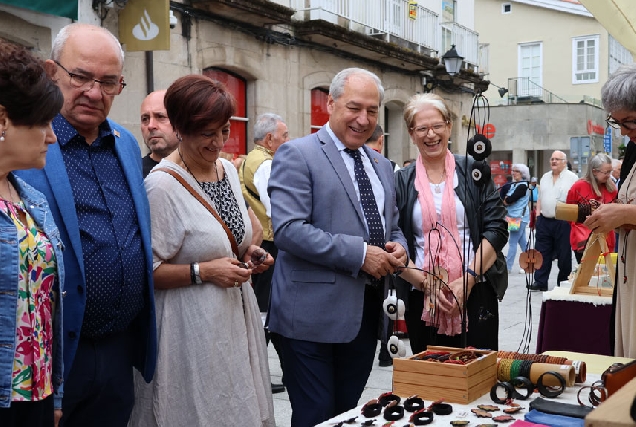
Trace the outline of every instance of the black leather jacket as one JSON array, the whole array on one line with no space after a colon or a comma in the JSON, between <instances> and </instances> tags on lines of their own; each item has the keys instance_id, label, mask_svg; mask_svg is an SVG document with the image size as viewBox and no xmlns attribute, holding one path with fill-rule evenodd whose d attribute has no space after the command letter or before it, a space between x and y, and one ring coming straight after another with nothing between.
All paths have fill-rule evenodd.
<instances>
[{"instance_id":1,"label":"black leather jacket","mask_svg":"<svg viewBox=\"0 0 636 427\"><path fill-rule=\"evenodd\" d=\"M493 286L500 301L503 297L508 285L508 275L505 259L501 251L508 241L508 235L507 224L505 220L506 210L491 180L483 189L476 186L469 173L467 178L467 172L472 170L473 158L459 155L455 155L456 167L458 178L458 186L455 191L465 208L471 241L475 251L483 238L487 239L497 252L497 260L485 274L487 282ZM414 162L408 166L396 172L396 195L399 214L399 226L407 240L409 256L411 260L415 259L415 246L413 228L413 208L418 196L414 183L415 177L416 163ZM410 284L398 278L403 290L405 283L410 290ZM485 198L483 203L478 202Z\"/></svg>"}]
</instances>

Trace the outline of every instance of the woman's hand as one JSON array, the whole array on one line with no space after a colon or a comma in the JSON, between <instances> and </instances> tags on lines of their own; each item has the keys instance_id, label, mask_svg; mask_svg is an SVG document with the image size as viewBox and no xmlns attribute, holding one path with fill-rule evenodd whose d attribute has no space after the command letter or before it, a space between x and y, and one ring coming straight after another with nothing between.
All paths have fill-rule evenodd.
<instances>
[{"instance_id":1,"label":"woman's hand","mask_svg":"<svg viewBox=\"0 0 636 427\"><path fill-rule=\"evenodd\" d=\"M253 270L250 268L245 268L245 263L233 258L225 257L199 263L200 272L200 276L203 282L210 282L220 287L227 288L238 287L243 283L249 280Z\"/></svg>"},{"instance_id":2,"label":"woman's hand","mask_svg":"<svg viewBox=\"0 0 636 427\"><path fill-rule=\"evenodd\" d=\"M450 316L455 316L460 314L466 299L464 296L464 277L462 276L445 286L440 286L437 295L437 302L439 310L446 313ZM470 283L474 284L474 279L471 275L467 275L469 288L468 295L471 289Z\"/></svg>"},{"instance_id":3,"label":"woman's hand","mask_svg":"<svg viewBox=\"0 0 636 427\"><path fill-rule=\"evenodd\" d=\"M620 227L632 220L632 216L636 210L636 206L616 203L601 204L585 221L583 224L595 233L603 234Z\"/></svg>"},{"instance_id":4,"label":"woman's hand","mask_svg":"<svg viewBox=\"0 0 636 427\"><path fill-rule=\"evenodd\" d=\"M248 265L252 270L253 274L258 274L266 271L269 267L273 265L275 261L271 255L260 247L256 245L251 245L245 253L243 257L244 263ZM265 254L265 259L256 263L254 262L254 258L261 258L260 252Z\"/></svg>"}]
</instances>

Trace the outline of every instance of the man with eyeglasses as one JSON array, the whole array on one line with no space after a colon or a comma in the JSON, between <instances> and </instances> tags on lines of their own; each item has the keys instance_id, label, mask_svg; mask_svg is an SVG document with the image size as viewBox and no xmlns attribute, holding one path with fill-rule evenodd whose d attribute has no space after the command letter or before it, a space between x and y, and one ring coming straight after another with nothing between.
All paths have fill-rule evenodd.
<instances>
[{"instance_id":1,"label":"man with eyeglasses","mask_svg":"<svg viewBox=\"0 0 636 427\"><path fill-rule=\"evenodd\" d=\"M141 105L141 131L144 141L150 152L142 159L143 177L145 178L156 165L175 150L179 142L175 132L169 119L164 104L164 99L166 90L155 91L146 96Z\"/></svg>"},{"instance_id":2,"label":"man with eyeglasses","mask_svg":"<svg viewBox=\"0 0 636 427\"><path fill-rule=\"evenodd\" d=\"M56 419L63 427L86 426L126 426L134 403L133 366L140 370L147 382L153 377L156 358L156 340L149 208L142 177L140 149L134 137L126 129L107 118L114 99L125 87L122 75L124 54L118 40L106 29L76 22L61 29L53 44L52 59L46 61L45 68L65 96L61 113L52 121L58 144L49 147L46 167L42 170L25 171L21 177L46 195L65 246L64 266L65 270L63 327L65 368L63 390L55 390Z\"/></svg>"},{"instance_id":3,"label":"man with eyeglasses","mask_svg":"<svg viewBox=\"0 0 636 427\"><path fill-rule=\"evenodd\" d=\"M553 151L550 160L551 171L543 175L540 181L539 197L536 206L536 243L535 248L543 255L543 265L535 272L534 283L529 286L532 291L548 291L548 280L552 266L553 254L558 261L559 272L557 278L557 287L563 281L567 280L572 270L572 254L569 242L571 228L569 222L555 218L556 206L558 202L566 203L567 193L578 179L577 175L567 169L567 157L562 151Z\"/></svg>"}]
</instances>

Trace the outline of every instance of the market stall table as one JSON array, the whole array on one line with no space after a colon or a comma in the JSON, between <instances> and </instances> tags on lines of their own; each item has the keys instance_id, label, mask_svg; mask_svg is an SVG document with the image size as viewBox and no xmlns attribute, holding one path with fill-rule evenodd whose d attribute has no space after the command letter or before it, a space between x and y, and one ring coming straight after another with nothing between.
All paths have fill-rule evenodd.
<instances>
[{"instance_id":1,"label":"market stall table","mask_svg":"<svg viewBox=\"0 0 636 427\"><path fill-rule=\"evenodd\" d=\"M564 403L578 404L577 393L582 386L589 385L600 379L602 373L613 363L629 363L632 359L563 351L550 351L546 354L558 357L564 357L570 360L579 360L587 363L587 377L584 383L568 387L562 395L552 400ZM450 421L458 419L470 420L469 426L492 423L486 419L476 417L470 410L480 404L493 404L488 393L475 401L465 405L453 403L453 414L443 416L435 416L430 426L450 426ZM381 426L387 422L381 415L374 418L366 418L361 415L362 404L357 407L337 416L318 425L318 427L331 427L339 422L357 417L353 424L345 424L345 426L361 426L363 421L371 419L377 420L375 426ZM541 395L534 393L527 401L517 401L525 410L512 416L516 419L523 419L528 410L529 403ZM396 427L407 423L410 413L407 412L404 418L395 423ZM409 396L401 396L403 400ZM424 403L429 406L430 401ZM506 405L497 405L503 408ZM500 424L504 426L508 424Z\"/></svg>"},{"instance_id":2,"label":"market stall table","mask_svg":"<svg viewBox=\"0 0 636 427\"><path fill-rule=\"evenodd\" d=\"M556 350L605 355L610 355L609 329L611 314L611 297L583 295L570 295L568 287L562 286L548 292L544 292L537 337L537 345L536 352L541 353L551 350Z\"/></svg>"},{"instance_id":3,"label":"market stall table","mask_svg":"<svg viewBox=\"0 0 636 427\"><path fill-rule=\"evenodd\" d=\"M429 426L450 426L450 421L457 420L465 420L470 422L468 426L476 426L480 424L491 424L495 422L487 418L479 418L470 411L481 404L494 404L489 395L490 394L486 394L475 401L468 404L451 404L453 408L452 414L448 415L435 415L433 421ZM318 427L332 427L339 422L351 419L357 417L354 423L350 424L345 424L345 426L361 426L363 421L372 419L376 419L375 426L379 427L387 422L382 415L372 418L365 418L361 413L362 405L353 409L318 425ZM564 393L558 397L550 400L558 402L574 404L578 405L577 394L580 388L585 385L590 385L595 381L600 379L600 375L596 374L588 374L586 382L582 384L576 384L572 387L568 387ZM524 401L519 400L515 401L523 407L522 411L512 415L515 419L519 419L523 420L531 401L538 397L541 397L539 393L534 393L528 400ZM396 426L401 426L408 423L410 413L406 412L404 417L395 423ZM429 405L432 401L426 401L424 405ZM502 409L507 405L497 405ZM495 414L500 415L504 413L500 411ZM407 396L399 396L404 400ZM502 423L503 426L507 425Z\"/></svg>"}]
</instances>

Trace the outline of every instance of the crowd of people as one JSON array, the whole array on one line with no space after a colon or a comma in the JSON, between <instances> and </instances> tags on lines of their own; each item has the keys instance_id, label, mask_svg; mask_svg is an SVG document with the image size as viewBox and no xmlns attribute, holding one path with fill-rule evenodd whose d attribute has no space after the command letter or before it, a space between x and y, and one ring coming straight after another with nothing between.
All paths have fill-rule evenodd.
<instances>
[{"instance_id":1,"label":"crowd of people","mask_svg":"<svg viewBox=\"0 0 636 427\"><path fill-rule=\"evenodd\" d=\"M342 70L332 79L327 102L329 121L316 132L291 141L284 118L274 113L261 114L254 122L254 149L235 164L222 156L237 102L222 83L201 75L182 76L166 89L149 94L141 105L141 133L150 153L144 158L131 132L108 118L114 98L124 90L124 53L116 37L102 27L76 23L63 27L54 41L51 58L44 61L8 42L0 41L0 307L0 379L0 423L4 426L111 426L210 425L275 426L272 393L288 390L294 426L312 426L356 406L372 369L379 335L384 343L391 329L381 307L390 287L405 301L408 332L413 352L421 352L430 344L498 349L499 302L505 293L518 247L527 250L526 231L536 214L536 247L548 261L558 258L558 283L570 275L572 249L579 261L589 235L604 235L611 246L618 229L619 276L627 279L616 286L616 355L636 356L631 307L636 297L630 286L636 278L634 259L632 166L636 160L636 146L630 141L622 166L602 153L592 158L582 180L566 169L567 159L562 151L552 153L550 170L536 184L525 165L513 164L511 184L499 195L491 179L480 183L470 177L475 164L471 157L450 153L449 141L454 123L448 104L436 94L415 94L404 107L404 122L418 155L399 166L383 156L382 128L377 124L385 91L377 75L360 67ZM603 87L603 101L611 116L608 122L636 139L636 67L617 71ZM555 219L556 203L586 203L594 198L600 204L582 225ZM283 384L272 384L266 349L271 340L283 370ZM552 262L545 262L530 288L545 291ZM501 252L509 242L508 257Z\"/></svg>"}]
</instances>

